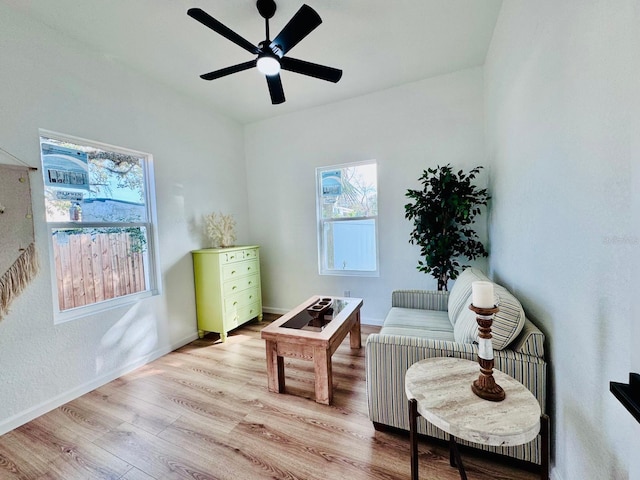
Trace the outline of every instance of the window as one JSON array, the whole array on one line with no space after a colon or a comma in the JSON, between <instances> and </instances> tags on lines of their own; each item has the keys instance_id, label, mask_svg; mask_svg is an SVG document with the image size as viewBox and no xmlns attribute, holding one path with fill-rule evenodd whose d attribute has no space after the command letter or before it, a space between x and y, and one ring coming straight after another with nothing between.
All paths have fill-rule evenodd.
<instances>
[{"instance_id":1,"label":"window","mask_svg":"<svg viewBox=\"0 0 640 480\"><path fill-rule=\"evenodd\" d=\"M64 321L157 293L154 236L151 155L49 132L41 131L40 142L47 227L51 238L50 246L54 289L56 321Z\"/></svg>"},{"instance_id":2,"label":"window","mask_svg":"<svg viewBox=\"0 0 640 480\"><path fill-rule=\"evenodd\" d=\"M319 265L320 275L345 275L378 276L377 229L377 166L374 161L316 168Z\"/></svg>"}]
</instances>

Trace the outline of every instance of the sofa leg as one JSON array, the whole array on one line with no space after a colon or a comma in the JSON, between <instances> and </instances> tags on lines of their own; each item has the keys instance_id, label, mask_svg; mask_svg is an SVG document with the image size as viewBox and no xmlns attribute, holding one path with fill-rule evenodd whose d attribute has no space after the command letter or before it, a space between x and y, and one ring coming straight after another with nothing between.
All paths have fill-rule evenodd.
<instances>
[{"instance_id":1,"label":"sofa leg","mask_svg":"<svg viewBox=\"0 0 640 480\"><path fill-rule=\"evenodd\" d=\"M540 431L541 439L541 480L549 480L549 469L550 455L549 451L550 443L550 419L548 415L542 413L541 418L541 427Z\"/></svg>"},{"instance_id":2,"label":"sofa leg","mask_svg":"<svg viewBox=\"0 0 640 480\"><path fill-rule=\"evenodd\" d=\"M388 432L390 429L391 428L387 425L377 422L373 422L373 426L376 431L383 432Z\"/></svg>"}]
</instances>

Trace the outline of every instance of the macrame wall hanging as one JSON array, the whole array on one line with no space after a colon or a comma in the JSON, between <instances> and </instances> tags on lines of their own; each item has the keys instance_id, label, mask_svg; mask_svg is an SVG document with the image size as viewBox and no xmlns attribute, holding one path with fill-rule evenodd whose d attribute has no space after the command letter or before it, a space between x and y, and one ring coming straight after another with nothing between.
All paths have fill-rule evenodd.
<instances>
[{"instance_id":1,"label":"macrame wall hanging","mask_svg":"<svg viewBox=\"0 0 640 480\"><path fill-rule=\"evenodd\" d=\"M26 287L34 277L38 270L38 262L35 248L30 183L28 175L30 170L37 170L29 166L6 165L0 164L0 320L8 314L10 304ZM20 163L24 162L0 147L0 153L6 154Z\"/></svg>"}]
</instances>

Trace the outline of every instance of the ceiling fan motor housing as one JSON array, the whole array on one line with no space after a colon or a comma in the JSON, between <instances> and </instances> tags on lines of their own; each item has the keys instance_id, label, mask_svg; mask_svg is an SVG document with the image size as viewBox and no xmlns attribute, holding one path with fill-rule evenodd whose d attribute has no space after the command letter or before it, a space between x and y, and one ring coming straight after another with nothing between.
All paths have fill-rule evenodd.
<instances>
[{"instance_id":1,"label":"ceiling fan motor housing","mask_svg":"<svg viewBox=\"0 0 640 480\"><path fill-rule=\"evenodd\" d=\"M274 0L257 0L256 5L259 12L262 17L266 19L272 18L276 11L276 5Z\"/></svg>"},{"instance_id":2,"label":"ceiling fan motor housing","mask_svg":"<svg viewBox=\"0 0 640 480\"><path fill-rule=\"evenodd\" d=\"M283 52L279 45L273 43L268 40L266 40L258 43L258 45L263 55L271 56L275 56L279 59L283 57Z\"/></svg>"}]
</instances>

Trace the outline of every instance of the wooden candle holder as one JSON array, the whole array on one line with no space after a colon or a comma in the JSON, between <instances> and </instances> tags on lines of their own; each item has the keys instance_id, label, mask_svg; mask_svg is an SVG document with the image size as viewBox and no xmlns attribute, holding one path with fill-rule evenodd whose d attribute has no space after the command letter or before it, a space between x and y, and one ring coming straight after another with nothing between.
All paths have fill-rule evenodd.
<instances>
[{"instance_id":1,"label":"wooden candle holder","mask_svg":"<svg viewBox=\"0 0 640 480\"><path fill-rule=\"evenodd\" d=\"M495 381L493 374L494 361L491 340L491 329L493 321L493 316L499 311L499 307L485 308L475 307L472 303L468 308L476 313L476 320L478 325L479 335L481 342L478 358L478 362L480 366L480 374L478 379L473 382L471 388L474 393L481 398L495 402L504 400L505 396L504 390ZM486 348L484 353L491 358L482 358L482 340L486 340L485 344Z\"/></svg>"},{"instance_id":2,"label":"wooden candle holder","mask_svg":"<svg viewBox=\"0 0 640 480\"><path fill-rule=\"evenodd\" d=\"M306 309L309 314L314 318L319 318L323 316L332 306L332 298L328 297L320 299Z\"/></svg>"}]
</instances>

